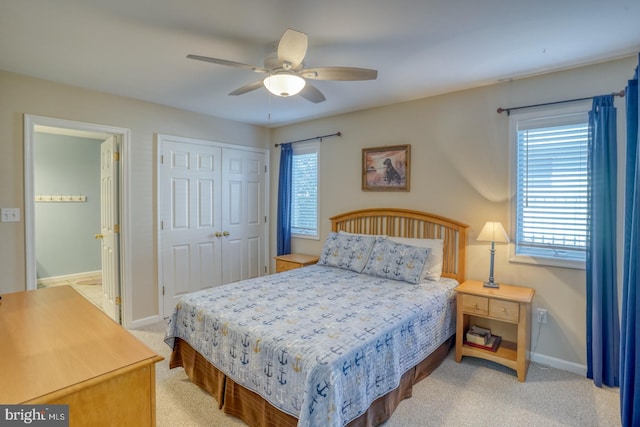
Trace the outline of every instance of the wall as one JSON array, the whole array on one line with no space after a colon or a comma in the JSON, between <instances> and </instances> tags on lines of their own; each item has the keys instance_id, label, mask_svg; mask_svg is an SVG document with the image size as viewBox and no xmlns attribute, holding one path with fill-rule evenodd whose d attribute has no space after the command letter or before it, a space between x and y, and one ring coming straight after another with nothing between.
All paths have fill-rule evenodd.
<instances>
[{"instance_id":1,"label":"wall","mask_svg":"<svg viewBox=\"0 0 640 427\"><path fill-rule=\"evenodd\" d=\"M131 129L129 162L131 166L131 204L127 208L130 213L130 251L131 283L127 283L132 298L124 303L129 305L132 320L136 321L158 315L158 307L155 176L156 151L155 136L158 133L196 138L262 148L266 148L269 137L267 129L157 105L124 97L116 96L0 71L0 182L0 207L19 207L24 213L23 121L24 113ZM0 294L25 290L25 237L24 222L15 223L0 223Z\"/></svg>"},{"instance_id":2,"label":"wall","mask_svg":"<svg viewBox=\"0 0 640 427\"><path fill-rule=\"evenodd\" d=\"M100 146L101 140L41 133L36 133L34 139L35 144L34 163L34 192L36 196L65 195L82 195L86 197L86 202L35 202L35 236L37 271L37 279L101 270L101 259L100 242L94 238L95 233L100 233Z\"/></svg>"},{"instance_id":3,"label":"wall","mask_svg":"<svg viewBox=\"0 0 640 427\"><path fill-rule=\"evenodd\" d=\"M506 114L496 114L497 107L513 107L610 93L624 88L636 65L635 56L600 64L487 86L278 128L272 131L272 142L279 143L341 131L343 136L324 140L321 144L319 185L321 233L321 240L294 239L291 246L294 252L318 254L329 229L328 217L341 212L370 207L403 207L435 213L469 224L467 277L484 280L488 277L489 257L488 244L476 242L477 233L487 220L498 220L510 226L509 119ZM549 321L539 332L537 323L532 327L532 346L539 340L534 358L577 372L584 372L586 363L585 345L585 271L509 263L507 246L497 245L495 275L496 281L532 287L536 290L533 309L540 307L548 310ZM411 191L407 193L378 193L361 191L361 164L362 148L411 143ZM271 217L276 218L279 151L271 147L273 197L271 207ZM619 122L620 153L624 153L624 99L616 98ZM275 236L274 220L271 234Z\"/></svg>"},{"instance_id":4,"label":"wall","mask_svg":"<svg viewBox=\"0 0 640 427\"><path fill-rule=\"evenodd\" d=\"M283 127L271 130L36 79L0 71L0 207L23 207L23 117L25 113L107 125L131 129L131 231L132 299L132 320L144 319L158 314L155 206L155 133L162 133L258 147L271 147L271 219L276 217L278 153L271 144L342 131L344 136L326 139L321 145L320 196L321 241L295 239L293 251L318 254L329 229L328 217L344 211L374 206L398 206L437 213L469 224L467 277L483 279L488 275L488 246L474 241L485 221L493 219L509 225L509 168L508 117L496 113L497 106L508 107L609 93L623 88L637 64L634 56L615 61L433 97ZM508 263L506 248L498 247L496 258L496 277L498 281L533 287L537 291L533 306L549 309L549 323L541 330L536 351L540 355L578 369L585 365L585 310L584 271ZM412 144L412 188L410 193L365 193L360 190L361 148L397 144ZM0 223L0 294L25 290L25 258L24 223ZM623 144L624 103L617 97L620 139ZM272 254L275 254L275 221L271 221ZM538 331L534 324L532 342L536 342Z\"/></svg>"}]
</instances>

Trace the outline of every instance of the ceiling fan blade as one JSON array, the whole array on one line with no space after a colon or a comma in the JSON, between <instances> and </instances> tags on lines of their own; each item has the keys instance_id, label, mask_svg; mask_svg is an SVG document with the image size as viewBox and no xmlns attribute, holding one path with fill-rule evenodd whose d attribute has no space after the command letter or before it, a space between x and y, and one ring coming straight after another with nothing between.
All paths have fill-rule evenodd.
<instances>
[{"instance_id":1,"label":"ceiling fan blade","mask_svg":"<svg viewBox=\"0 0 640 427\"><path fill-rule=\"evenodd\" d=\"M296 69L302 62L306 54L308 43L308 39L306 34L292 29L287 29L279 41L277 49L277 57L281 64L289 63L291 69ZM283 68L287 69L287 65Z\"/></svg>"},{"instance_id":2,"label":"ceiling fan blade","mask_svg":"<svg viewBox=\"0 0 640 427\"><path fill-rule=\"evenodd\" d=\"M263 80L258 80L258 81L250 83L239 88L228 94L230 95L241 95L248 92L258 89L263 86Z\"/></svg>"},{"instance_id":3,"label":"ceiling fan blade","mask_svg":"<svg viewBox=\"0 0 640 427\"><path fill-rule=\"evenodd\" d=\"M318 80L356 81L363 80L375 80L378 74L377 70L348 67L321 67L317 68L311 68L302 70L298 74L305 78Z\"/></svg>"},{"instance_id":4,"label":"ceiling fan blade","mask_svg":"<svg viewBox=\"0 0 640 427\"><path fill-rule=\"evenodd\" d=\"M304 98L311 102L316 103L324 102L326 98L324 96L316 87L312 85L307 82L304 88L299 94Z\"/></svg>"},{"instance_id":5,"label":"ceiling fan blade","mask_svg":"<svg viewBox=\"0 0 640 427\"><path fill-rule=\"evenodd\" d=\"M222 59L190 54L187 57L187 58L211 63L239 68L245 69L260 73L268 73L268 70L264 69L264 68L246 64L227 60Z\"/></svg>"}]
</instances>

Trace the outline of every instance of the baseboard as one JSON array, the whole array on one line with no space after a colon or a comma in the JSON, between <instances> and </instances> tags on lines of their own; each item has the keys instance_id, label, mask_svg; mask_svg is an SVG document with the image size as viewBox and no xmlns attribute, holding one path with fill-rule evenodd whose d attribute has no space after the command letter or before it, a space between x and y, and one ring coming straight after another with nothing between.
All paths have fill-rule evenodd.
<instances>
[{"instance_id":1,"label":"baseboard","mask_svg":"<svg viewBox=\"0 0 640 427\"><path fill-rule=\"evenodd\" d=\"M574 373L581 376L586 377L587 368L586 365L582 365L564 360L544 355L538 354L534 354L531 359L532 362L539 364L566 371Z\"/></svg>"},{"instance_id":2,"label":"baseboard","mask_svg":"<svg viewBox=\"0 0 640 427\"><path fill-rule=\"evenodd\" d=\"M159 315L153 315L155 316L151 316L144 318L131 321L129 324L125 325L124 324L125 328L130 329L134 329L139 328L153 324L157 323L163 320L163 317Z\"/></svg>"},{"instance_id":3,"label":"baseboard","mask_svg":"<svg viewBox=\"0 0 640 427\"><path fill-rule=\"evenodd\" d=\"M58 276L37 279L37 285L47 285L49 284L67 280L68 281L91 280L91 279L100 278L102 274L101 269L96 271L84 272Z\"/></svg>"}]
</instances>

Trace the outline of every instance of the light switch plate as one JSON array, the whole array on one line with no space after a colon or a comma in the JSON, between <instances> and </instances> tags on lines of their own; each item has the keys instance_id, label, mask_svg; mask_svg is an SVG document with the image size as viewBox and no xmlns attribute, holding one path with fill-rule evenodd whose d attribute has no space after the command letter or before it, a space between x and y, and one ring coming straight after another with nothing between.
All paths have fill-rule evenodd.
<instances>
[{"instance_id":1,"label":"light switch plate","mask_svg":"<svg viewBox=\"0 0 640 427\"><path fill-rule=\"evenodd\" d=\"M0 211L0 222L20 222L20 209L18 208L1 208Z\"/></svg>"}]
</instances>

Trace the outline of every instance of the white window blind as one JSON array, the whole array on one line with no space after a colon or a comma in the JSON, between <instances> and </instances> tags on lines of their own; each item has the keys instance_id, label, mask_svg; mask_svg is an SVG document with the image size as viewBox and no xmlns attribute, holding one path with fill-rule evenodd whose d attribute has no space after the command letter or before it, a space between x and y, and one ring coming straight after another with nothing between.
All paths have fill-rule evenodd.
<instances>
[{"instance_id":1,"label":"white window blind","mask_svg":"<svg viewBox=\"0 0 640 427\"><path fill-rule=\"evenodd\" d=\"M294 147L292 171L292 210L291 233L295 235L313 237L318 237L318 154L317 145L309 145L311 146Z\"/></svg>"},{"instance_id":2,"label":"white window blind","mask_svg":"<svg viewBox=\"0 0 640 427\"><path fill-rule=\"evenodd\" d=\"M515 255L520 256L549 258L558 260L585 261L588 215L589 184L588 163L588 117L586 112L565 115L529 118L517 121L516 198L515 214L516 218Z\"/></svg>"}]
</instances>

